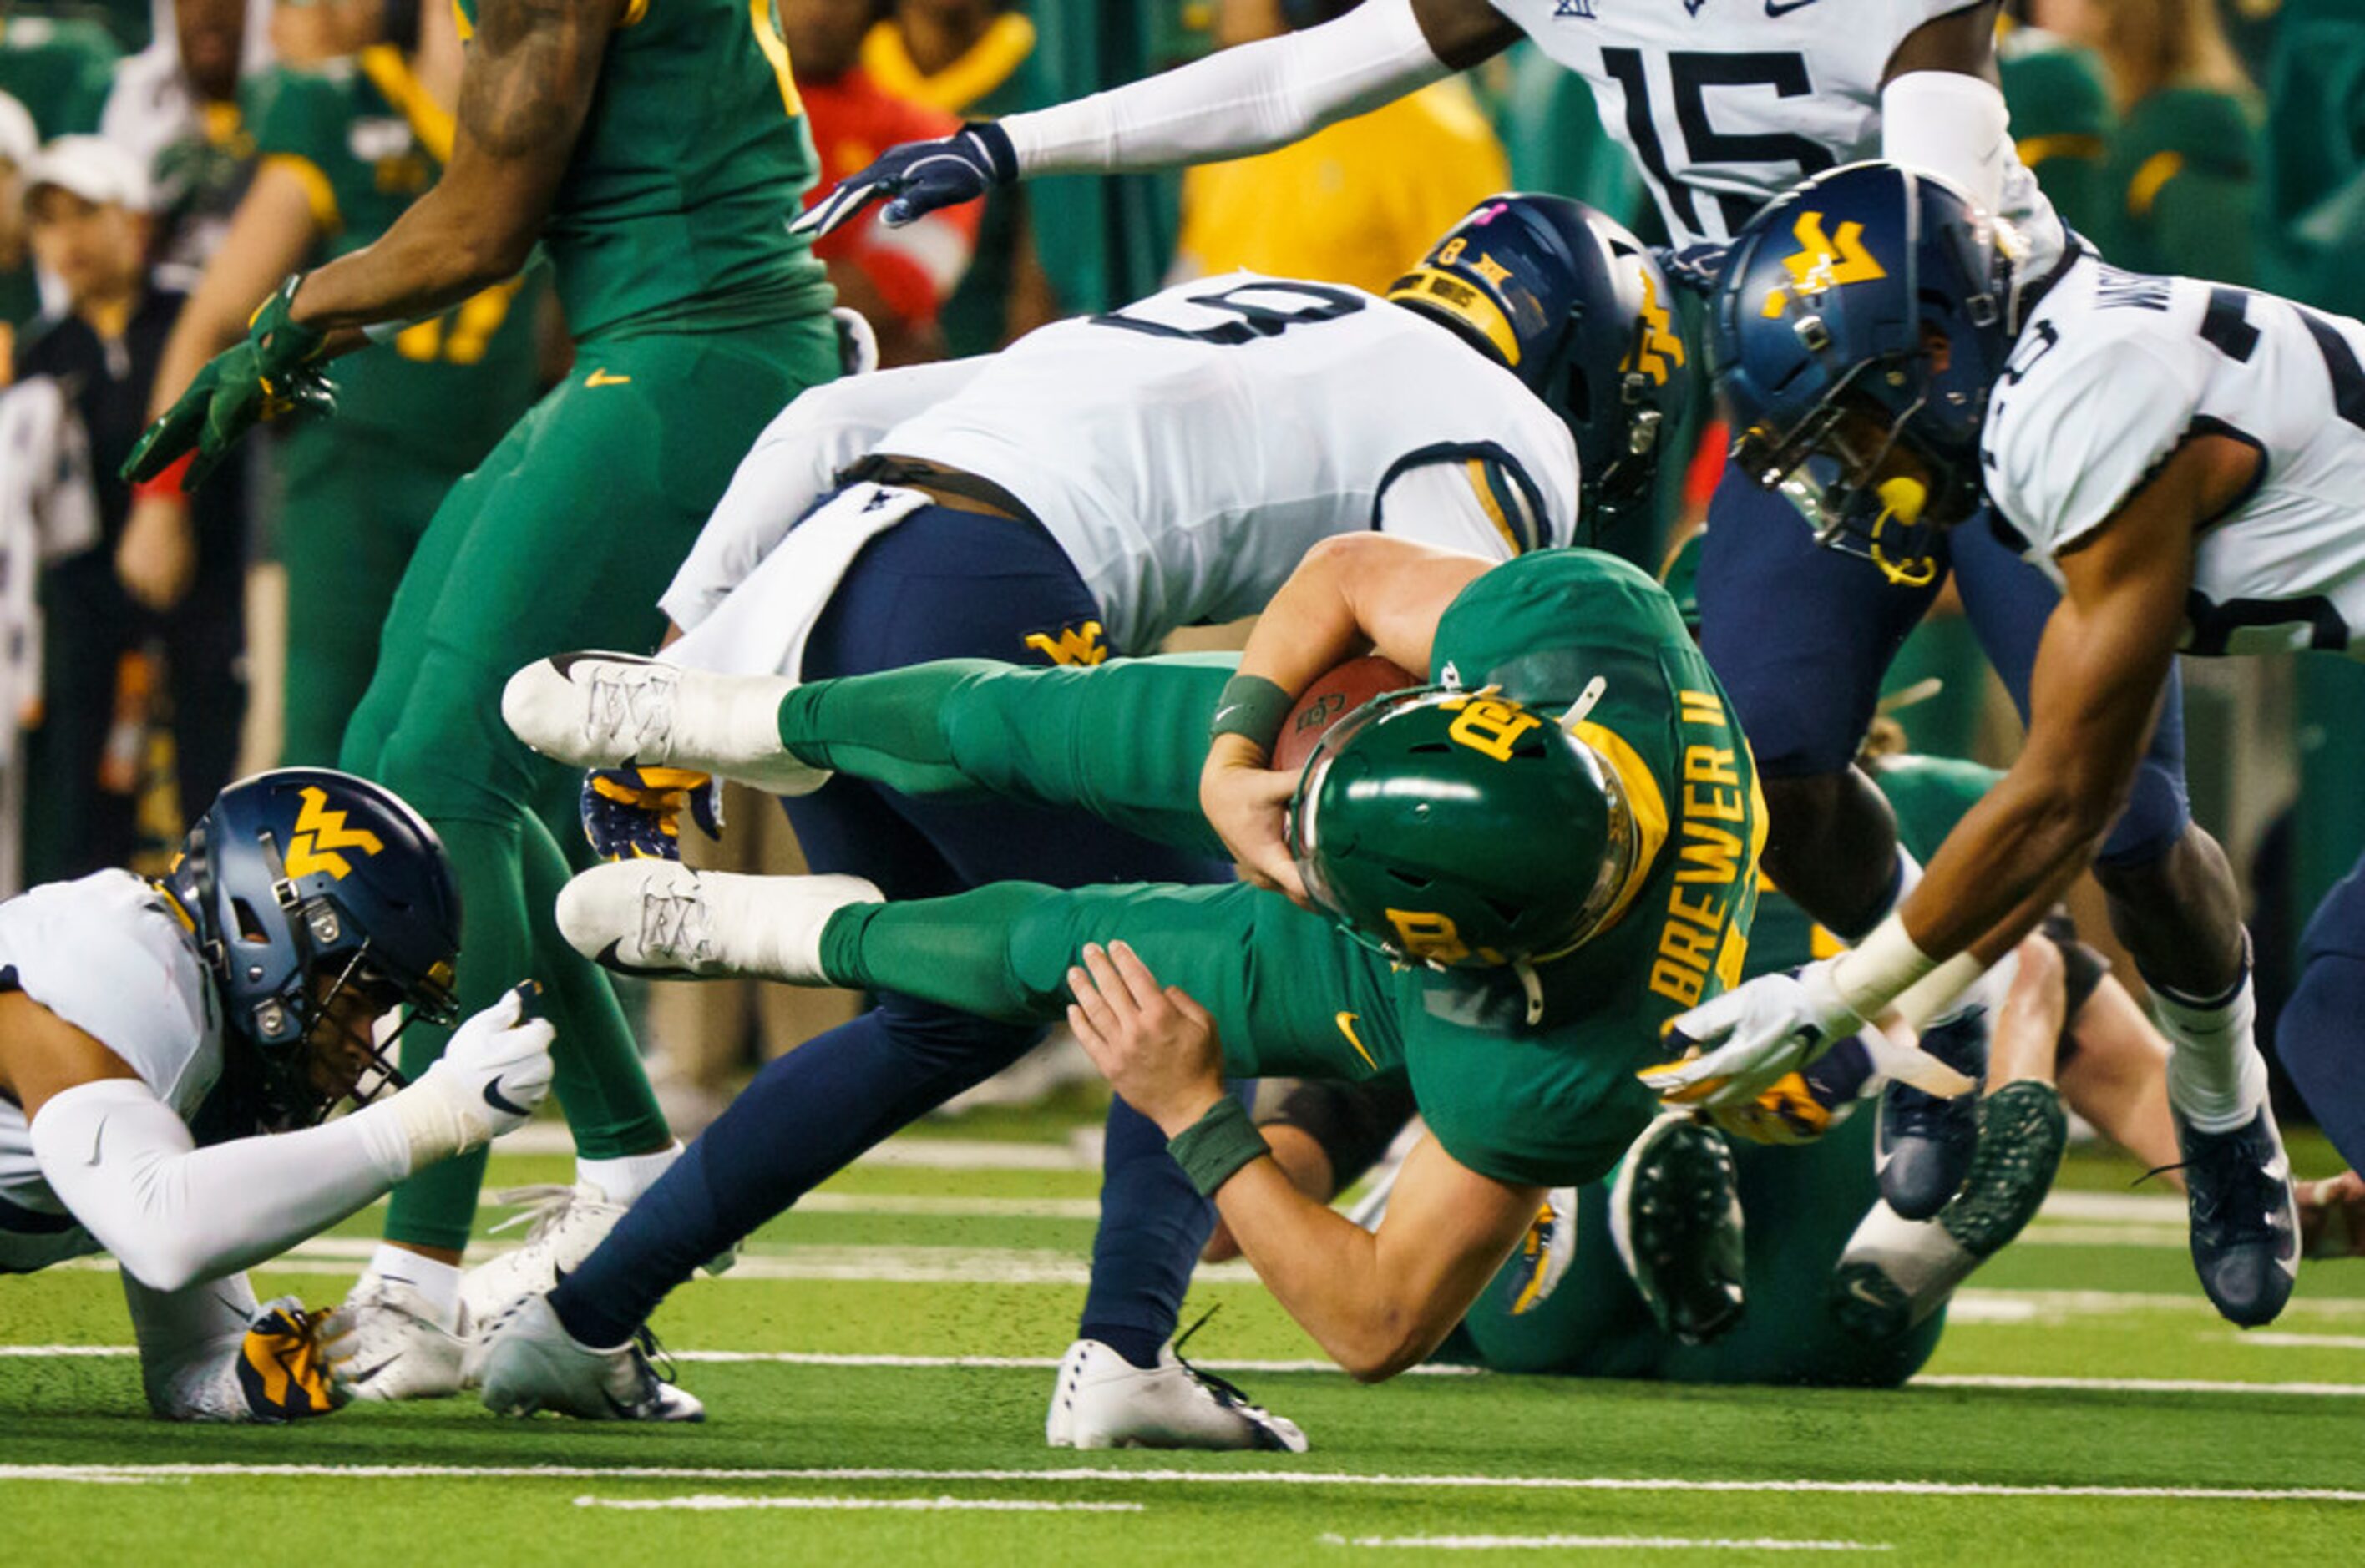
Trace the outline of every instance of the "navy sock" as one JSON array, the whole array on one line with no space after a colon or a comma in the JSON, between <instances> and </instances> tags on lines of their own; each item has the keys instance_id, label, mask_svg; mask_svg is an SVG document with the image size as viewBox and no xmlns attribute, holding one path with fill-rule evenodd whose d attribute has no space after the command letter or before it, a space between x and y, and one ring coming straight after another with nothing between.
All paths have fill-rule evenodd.
<instances>
[{"instance_id":1,"label":"navy sock","mask_svg":"<svg viewBox=\"0 0 2365 1568\"><path fill-rule=\"evenodd\" d=\"M952 1095L1001 1070L1040 1036L1037 1026L995 1024L891 997L884 1004L772 1061L633 1208L588 1259L553 1291L552 1306L569 1333L583 1344L606 1348L628 1338L676 1285L865 1150Z\"/></svg>"},{"instance_id":2,"label":"navy sock","mask_svg":"<svg viewBox=\"0 0 2365 1568\"><path fill-rule=\"evenodd\" d=\"M1119 1099L1113 1100L1106 1125L1100 1223L1095 1238L1091 1282L1078 1335L1107 1344L1138 1368L1155 1367L1160 1349L1173 1334L1198 1254L1215 1227L1215 1204L1200 1195L1166 1150L1166 1140L1154 1123ZM1250 1085L1230 1085L1237 1093Z\"/></svg>"}]
</instances>

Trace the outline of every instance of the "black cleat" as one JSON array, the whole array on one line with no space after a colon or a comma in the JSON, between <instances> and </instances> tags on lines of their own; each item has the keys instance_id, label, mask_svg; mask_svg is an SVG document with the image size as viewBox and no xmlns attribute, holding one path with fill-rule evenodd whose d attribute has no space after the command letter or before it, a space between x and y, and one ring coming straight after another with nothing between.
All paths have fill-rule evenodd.
<instances>
[{"instance_id":1,"label":"black cleat","mask_svg":"<svg viewBox=\"0 0 2365 1568\"><path fill-rule=\"evenodd\" d=\"M2057 1089L2034 1080L2019 1080L1994 1090L1978 1106L1977 1149L1958 1192L1939 1215L1940 1226L1976 1260L1986 1260L2014 1239L2036 1214L2049 1192L2066 1148L2068 1128Z\"/></svg>"},{"instance_id":2,"label":"black cleat","mask_svg":"<svg viewBox=\"0 0 2365 1568\"><path fill-rule=\"evenodd\" d=\"M1933 1218L1962 1186L1979 1138L1977 1092L1948 1100L1902 1082L1891 1082L1882 1093L1877 1140L1877 1169L1882 1196L1901 1217L1917 1220ZM1977 1081L1984 1078L1992 1013L1985 1006L1974 1006L1958 1018L1926 1029L1919 1038L1922 1050Z\"/></svg>"},{"instance_id":3,"label":"black cleat","mask_svg":"<svg viewBox=\"0 0 2365 1568\"><path fill-rule=\"evenodd\" d=\"M2245 1126L2220 1134L2192 1128L2172 1107L2188 1190L2191 1256L2203 1290L2221 1316L2242 1327L2259 1327L2275 1320L2291 1295L2299 1257L2297 1205L2287 1159L2271 1111L2265 1107Z\"/></svg>"},{"instance_id":4,"label":"black cleat","mask_svg":"<svg viewBox=\"0 0 2365 1568\"><path fill-rule=\"evenodd\" d=\"M1618 1171L1610 1209L1612 1239L1636 1287L1662 1329L1687 1345L1707 1345L1739 1324L1745 1309L1743 1231L1734 1158L1721 1135L1682 1112L1660 1117L1629 1149Z\"/></svg>"}]
</instances>

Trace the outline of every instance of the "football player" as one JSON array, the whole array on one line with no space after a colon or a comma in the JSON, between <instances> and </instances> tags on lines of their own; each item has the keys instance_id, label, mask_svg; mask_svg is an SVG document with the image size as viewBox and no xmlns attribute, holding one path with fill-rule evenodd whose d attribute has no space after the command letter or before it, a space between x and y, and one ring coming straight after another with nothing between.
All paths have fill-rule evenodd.
<instances>
[{"instance_id":1,"label":"football player","mask_svg":"<svg viewBox=\"0 0 2365 1568\"><path fill-rule=\"evenodd\" d=\"M330 403L328 359L387 341L516 274L541 244L576 343L576 364L439 506L394 596L371 684L345 730L340 762L412 801L450 846L472 922L455 987L464 1008L486 1005L521 972L542 977L563 1045L556 1087L577 1143L577 1186L539 1217L527 1246L485 1264L464 1294L458 1265L470 1233L482 1160L451 1161L397 1193L381 1249L350 1300L374 1336L372 1392L393 1397L454 1392L467 1321L565 1265L678 1154L648 1084L632 1032L606 979L560 944L544 913L571 867L545 822L571 812L580 779L535 761L497 722L499 685L521 661L587 641L646 646L662 630L645 587L675 569L764 421L797 391L837 375L841 350L824 268L788 228L813 167L790 63L768 7L723 0L460 0L465 55L449 158L435 183L372 243L285 281L254 315L242 341L208 363L133 454L129 476L144 480L191 453L197 480L260 419ZM405 1036L408 1070L424 1070L444 1036L428 1027Z\"/></svg>"},{"instance_id":2,"label":"football player","mask_svg":"<svg viewBox=\"0 0 2365 1568\"><path fill-rule=\"evenodd\" d=\"M1660 431L1687 384L1660 275L1637 241L1617 225L1562 197L1492 197L1439 240L1390 301L1350 286L1239 274L1187 283L1115 312L1044 328L992 358L850 378L800 397L757 443L663 602L688 634L667 655L691 667L809 679L867 674L954 656L1083 666L1157 648L1174 626L1230 621L1260 610L1314 543L1373 529L1496 560L1574 542L1585 518L1635 504L1650 493ZM1095 1446L1157 1439L1249 1447L1261 1428L1163 1350L1213 1211L1186 1183L1150 1123L1120 1103L1111 1109L1094 1277L1073 1349L1088 1395L1059 1409L1053 1440ZM935 1102L999 1068L1041 1037L1037 1021L977 1017L892 992L869 1014L768 1069L690 1154L708 1192L750 1229L886 1130L845 1115L846 1104ZM1135 835L1081 813L912 796L853 777L785 803L813 869L863 876L894 898L932 897L1012 878L1059 885L1225 880L1223 862ZM634 802L676 802L707 780L643 768L592 777L586 820L603 852L671 854L675 840ZM649 1201L673 1203L688 1175Z\"/></svg>"},{"instance_id":3,"label":"football player","mask_svg":"<svg viewBox=\"0 0 2365 1568\"><path fill-rule=\"evenodd\" d=\"M190 834L166 879L152 881L118 869L36 888L0 905L0 1272L27 1272L103 1249L120 1264L151 1407L171 1418L266 1422L324 1413L341 1401L321 1340L339 1333L286 1300L259 1309L242 1271L360 1209L418 1170L483 1147L525 1120L550 1085L552 1025L525 1017L522 987L459 1025L435 1067L407 1085L384 1054L392 1013L452 1025L461 912L452 864L432 828L389 790L330 769L291 769L258 775L224 790ZM325 1113L350 1096L361 1108L323 1126Z\"/></svg>"},{"instance_id":4,"label":"football player","mask_svg":"<svg viewBox=\"0 0 2365 1568\"><path fill-rule=\"evenodd\" d=\"M1761 205L1804 176L1874 153L1940 173L2017 223L2037 277L2065 252L2062 225L2014 152L1996 74L1994 0L1812 0L1760 6L1714 0L1600 6L1590 0L1369 0L1328 26L1223 52L1163 75L1080 101L967 128L956 138L894 149L800 219L824 231L883 196L890 223L1038 173L1162 166L1261 151L1487 58L1522 38L1587 80L1608 131L1628 147L1647 179L1687 278L1712 281L1725 243ZM1768 870L1829 928L1853 938L1869 932L1920 875L1879 793L1852 763L1894 653L1953 572L1984 649L2025 712L2027 676L2055 590L1983 529L1962 530L1940 551L1900 565L1877 539L1855 562L1815 552L1778 499L1727 474L1713 498L1701 578L1705 647L1756 751L1774 822ZM2183 781L2180 696L2171 688L2132 795L2095 865L2117 927L2179 1045L2178 1103L2196 1127L2220 1133L2247 1119L2229 1086L2259 1067L2239 898L2220 848L2190 820ZM1956 1035L1958 1066L1977 1070L1978 1027ZM1990 986L1960 1004L1975 1023L1997 1002ZM1845 274L1854 253L1833 236L1829 265Z\"/></svg>"},{"instance_id":5,"label":"football player","mask_svg":"<svg viewBox=\"0 0 2365 1568\"><path fill-rule=\"evenodd\" d=\"M1768 208L1738 245L1715 312L1720 364L1740 431L1735 461L1761 484L1782 490L1829 543L1877 534L1894 559L1985 504L2064 588L2035 662L2029 737L2012 769L1947 838L1917 890L1857 948L1788 977L1765 976L1680 1022L1703 1054L1659 1081L1675 1096L1722 1100L1812 1054L1903 991L1952 991L2019 936L2092 856L2137 770L2161 678L2176 656L2307 648L2354 653L2365 610L2355 498L2365 480L2365 328L2240 288L2122 272L2082 249L2055 271L2031 275L1985 213L1941 181L1878 163L1831 173ZM2260 1061L2244 1053L2232 1078L2189 1071L2194 1045L2248 1027L2247 989L2236 1008L2203 1020L2169 1002L2170 1085L2193 1210L2193 1260L2219 1308L2244 1325L2270 1321L2287 1299L2297 1255L2292 1193ZM2365 1152L2365 1092L2353 1060L2365 912L2354 876L2329 897L2309 929L2307 974L2281 1025L2278 1046L2317 1117L2352 1164ZM1855 232L1861 261L1846 278L1796 263L1809 228Z\"/></svg>"},{"instance_id":6,"label":"football player","mask_svg":"<svg viewBox=\"0 0 2365 1568\"><path fill-rule=\"evenodd\" d=\"M505 718L539 750L589 766L638 758L810 791L841 770L913 796L996 794L1093 813L1204 854L1227 852L1312 908L1253 885L1055 889L1009 881L946 898L891 902L860 878L734 878L642 860L598 868L571 882L557 914L571 941L611 964L886 989L1011 1022L1068 1019L1126 1103L1156 1124L1285 1307L1352 1374L1382 1379L1429 1355L1525 1230L1544 1189L1597 1179L1652 1118L1656 1105L1633 1074L1661 1050L1659 1025L1738 973L1753 908L1762 823L1749 756L1714 678L1660 586L1617 559L1581 548L1535 552L1503 564L1363 532L1319 543L1272 599L1241 658L1149 658L1042 671L964 660L835 680L728 678L606 655L567 655L521 670L505 694ZM642 1220L644 1204L549 1298L529 1298L489 1334L481 1368L488 1404L597 1414L629 1334L722 1232ZM1368 1234L1298 1193L1270 1161L1221 1074L1361 1078L1404 1069L1432 1136L1410 1157L1385 1225ZM1299 778L1265 766L1295 693L1350 655L1374 649L1432 684L1374 700L1332 729ZM910 1102L871 1112L878 1133L925 1109Z\"/></svg>"}]
</instances>

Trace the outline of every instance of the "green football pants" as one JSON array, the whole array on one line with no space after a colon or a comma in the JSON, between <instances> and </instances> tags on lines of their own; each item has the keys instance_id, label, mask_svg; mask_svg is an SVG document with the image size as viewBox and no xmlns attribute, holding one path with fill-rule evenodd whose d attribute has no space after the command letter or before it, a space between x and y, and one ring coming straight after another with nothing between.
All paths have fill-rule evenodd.
<instances>
[{"instance_id":1,"label":"green football pants","mask_svg":"<svg viewBox=\"0 0 2365 1568\"><path fill-rule=\"evenodd\" d=\"M510 674L532 659L570 648L652 646L663 624L655 602L760 430L796 393L837 373L835 323L822 316L719 333L648 336L582 344L570 380L544 398L439 508L394 599L373 681L345 735L341 765L386 784L414 804L442 834L460 876L465 931L457 989L464 1015L488 1005L523 977L540 980L557 1034L555 1090L584 1158L610 1158L660 1148L669 1137L641 1066L635 1041L603 972L568 949L552 924L552 902L570 867L545 821L564 814L580 778L531 754L500 722L499 694ZM385 1230L389 1240L459 1249L469 1235L483 1155L424 1171L398 1188ZM415 1076L442 1053L444 1034L416 1028L404 1033L402 1069Z\"/></svg>"}]
</instances>

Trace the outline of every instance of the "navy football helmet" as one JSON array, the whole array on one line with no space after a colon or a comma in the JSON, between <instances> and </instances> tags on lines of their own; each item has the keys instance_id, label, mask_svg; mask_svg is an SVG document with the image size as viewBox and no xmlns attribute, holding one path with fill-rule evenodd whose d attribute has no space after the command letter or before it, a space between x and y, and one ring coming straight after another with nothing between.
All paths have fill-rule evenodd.
<instances>
[{"instance_id":1,"label":"navy football helmet","mask_svg":"<svg viewBox=\"0 0 2365 1568\"><path fill-rule=\"evenodd\" d=\"M1817 175L1761 209L1735 241L1713 310L1714 366L1737 431L1732 459L1754 484L1785 494L1813 526L1820 543L1872 559L1894 581L1920 585L1935 577L1934 531L1967 520L1980 505L1979 441L1990 390L2010 352L2012 264L1991 218L1943 180L1892 165L1859 162Z\"/></svg>"},{"instance_id":2,"label":"navy football helmet","mask_svg":"<svg viewBox=\"0 0 2365 1568\"><path fill-rule=\"evenodd\" d=\"M297 1125L324 1116L335 1103L312 1082L305 1046L343 994L357 991L374 1014L398 1004L433 1024L457 1021L452 980L460 941L460 896L448 854L430 825L393 792L358 777L326 768L286 768L254 776L227 787L188 834L163 885L190 924L218 988L229 1033L252 1047L252 1060L230 1068L252 1068L261 1119L272 1126ZM403 1081L386 1056L391 1036L373 1046L374 1070L355 1098Z\"/></svg>"},{"instance_id":3,"label":"navy football helmet","mask_svg":"<svg viewBox=\"0 0 2365 1568\"><path fill-rule=\"evenodd\" d=\"M1670 286L1648 251L1626 228L1582 203L1561 196L1508 193L1482 201L1387 291L1387 298L1443 323L1506 366L1558 414L1575 436L1581 469L1581 498L1597 535L1623 513L1649 506L1664 449L1689 396L1688 351L1674 316Z\"/></svg>"}]
</instances>

